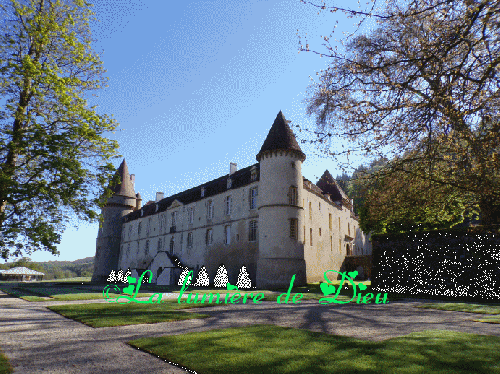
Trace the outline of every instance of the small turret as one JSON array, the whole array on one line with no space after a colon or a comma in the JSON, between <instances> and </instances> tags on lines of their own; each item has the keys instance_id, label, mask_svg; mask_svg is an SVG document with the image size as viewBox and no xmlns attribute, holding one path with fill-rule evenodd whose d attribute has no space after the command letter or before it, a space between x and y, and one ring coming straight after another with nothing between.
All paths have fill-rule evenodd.
<instances>
[{"instance_id":1,"label":"small turret","mask_svg":"<svg viewBox=\"0 0 500 374\"><path fill-rule=\"evenodd\" d=\"M303 237L303 230L299 229L303 227L302 200L303 182L301 170L301 166L306 157L299 145L281 110L277 116L261 149L256 158L260 165L259 198L258 208L259 214L259 257L257 265L257 287L289 287L291 276L296 275L294 285L302 285L306 283Z\"/></svg>"},{"instance_id":2,"label":"small turret","mask_svg":"<svg viewBox=\"0 0 500 374\"><path fill-rule=\"evenodd\" d=\"M119 184L109 188L115 193L108 200L102 210L103 221L99 231L96 243L96 254L94 264L94 273L92 278L92 282L105 282L112 269L117 272L122 232L123 218L137 207L136 197L133 183L134 177L129 176L128 167L124 159L117 170L115 175L119 176L120 180Z\"/></svg>"}]
</instances>

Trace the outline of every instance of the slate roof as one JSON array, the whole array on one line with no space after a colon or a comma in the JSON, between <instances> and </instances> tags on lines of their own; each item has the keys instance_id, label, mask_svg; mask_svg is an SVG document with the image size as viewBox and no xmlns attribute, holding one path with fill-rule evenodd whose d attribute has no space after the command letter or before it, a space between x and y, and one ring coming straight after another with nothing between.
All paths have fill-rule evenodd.
<instances>
[{"instance_id":1,"label":"slate roof","mask_svg":"<svg viewBox=\"0 0 500 374\"><path fill-rule=\"evenodd\" d=\"M228 191L227 184L227 179L230 177L232 182L230 189L236 189L244 186L259 180L259 163L255 164L237 171L230 176L229 174L198 186L163 199L156 203L145 205L143 208L130 213L125 217L125 221L128 222L139 218L155 214L166 210L171 205L173 201L177 200L185 205ZM257 176L255 181L251 181L251 171L252 167L256 167ZM204 197L201 196L201 188L205 187Z\"/></svg>"},{"instance_id":2,"label":"slate roof","mask_svg":"<svg viewBox=\"0 0 500 374\"><path fill-rule=\"evenodd\" d=\"M111 189L115 194L127 197L135 198L136 196L134 191L134 187L129 175L127 163L124 158L116 172L115 175L118 175L120 177L121 183L117 185L112 187Z\"/></svg>"},{"instance_id":3,"label":"slate roof","mask_svg":"<svg viewBox=\"0 0 500 374\"><path fill-rule=\"evenodd\" d=\"M1 274L6 275L45 275L44 273L40 272L24 267L16 267L7 270L3 270L2 269Z\"/></svg>"},{"instance_id":4,"label":"slate roof","mask_svg":"<svg viewBox=\"0 0 500 374\"><path fill-rule=\"evenodd\" d=\"M327 193L331 195L331 201L341 201L344 199L350 200L348 197L329 172L327 169L320 178L316 184L316 186L320 188L323 193Z\"/></svg>"},{"instance_id":5,"label":"slate roof","mask_svg":"<svg viewBox=\"0 0 500 374\"><path fill-rule=\"evenodd\" d=\"M257 161L260 161L261 156L266 152L276 150L293 150L300 153L304 161L306 157L302 151L297 141L293 132L289 126L282 112L280 111L277 116L260 151L256 157Z\"/></svg>"}]
</instances>

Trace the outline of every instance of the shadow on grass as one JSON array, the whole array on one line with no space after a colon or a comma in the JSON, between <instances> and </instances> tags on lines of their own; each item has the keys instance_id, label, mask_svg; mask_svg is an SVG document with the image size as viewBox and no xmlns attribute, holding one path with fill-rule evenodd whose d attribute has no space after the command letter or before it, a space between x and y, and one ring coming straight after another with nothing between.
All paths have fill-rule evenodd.
<instances>
[{"instance_id":1,"label":"shadow on grass","mask_svg":"<svg viewBox=\"0 0 500 374\"><path fill-rule=\"evenodd\" d=\"M247 327L211 330L206 332L167 336L158 338L143 338L128 343L162 358L203 374L218 373L357 373L500 373L500 338L495 337L435 330L416 333L382 342L373 342L297 329L266 325L256 325Z\"/></svg>"},{"instance_id":2,"label":"shadow on grass","mask_svg":"<svg viewBox=\"0 0 500 374\"><path fill-rule=\"evenodd\" d=\"M186 306L178 304L177 300L169 301L159 304L143 304L131 303L127 304L109 303L97 303L47 306L47 308L63 316L96 328L103 327L108 327L138 324L143 324L163 322L168 322L180 320L200 318L205 318L209 317L208 315L185 312L179 309L198 308L211 305L199 304Z\"/></svg>"}]
</instances>

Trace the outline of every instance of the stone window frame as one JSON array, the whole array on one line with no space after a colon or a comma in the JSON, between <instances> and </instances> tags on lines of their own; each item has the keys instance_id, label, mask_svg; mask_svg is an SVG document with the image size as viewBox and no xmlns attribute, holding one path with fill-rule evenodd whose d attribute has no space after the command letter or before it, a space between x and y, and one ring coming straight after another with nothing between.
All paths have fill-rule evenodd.
<instances>
[{"instance_id":1,"label":"stone window frame","mask_svg":"<svg viewBox=\"0 0 500 374\"><path fill-rule=\"evenodd\" d=\"M232 199L231 195L227 195L225 201L225 214L227 215L231 215L232 205Z\"/></svg>"},{"instance_id":2,"label":"stone window frame","mask_svg":"<svg viewBox=\"0 0 500 374\"><path fill-rule=\"evenodd\" d=\"M249 201L250 209L256 209L257 207L258 188L259 187L254 187L250 189L249 194ZM254 193L255 190L255 195Z\"/></svg>"},{"instance_id":3,"label":"stone window frame","mask_svg":"<svg viewBox=\"0 0 500 374\"><path fill-rule=\"evenodd\" d=\"M296 218L291 218L290 221L290 238L298 240L298 219Z\"/></svg>"},{"instance_id":4,"label":"stone window frame","mask_svg":"<svg viewBox=\"0 0 500 374\"><path fill-rule=\"evenodd\" d=\"M214 204L213 200L208 200L207 205L207 219L212 220L214 216Z\"/></svg>"},{"instance_id":5,"label":"stone window frame","mask_svg":"<svg viewBox=\"0 0 500 374\"><path fill-rule=\"evenodd\" d=\"M206 232L206 245L212 245L213 243L213 230L212 228L208 228Z\"/></svg>"},{"instance_id":6,"label":"stone window frame","mask_svg":"<svg viewBox=\"0 0 500 374\"><path fill-rule=\"evenodd\" d=\"M249 242L255 242L257 241L258 231L258 221L256 220L253 220L249 221Z\"/></svg>"},{"instance_id":7,"label":"stone window frame","mask_svg":"<svg viewBox=\"0 0 500 374\"><path fill-rule=\"evenodd\" d=\"M224 227L224 231L225 243L226 245L230 245L231 239L231 225L227 225Z\"/></svg>"},{"instance_id":8,"label":"stone window frame","mask_svg":"<svg viewBox=\"0 0 500 374\"><path fill-rule=\"evenodd\" d=\"M192 248L193 244L193 232L189 232L187 238L187 246L188 248Z\"/></svg>"},{"instance_id":9,"label":"stone window frame","mask_svg":"<svg viewBox=\"0 0 500 374\"><path fill-rule=\"evenodd\" d=\"M289 201L289 205L296 206L297 206L298 202L298 188L295 186L290 186L289 189L289 195L288 193Z\"/></svg>"},{"instance_id":10,"label":"stone window frame","mask_svg":"<svg viewBox=\"0 0 500 374\"><path fill-rule=\"evenodd\" d=\"M189 209L188 207L188 222L189 224L193 224L194 220L194 207L190 207Z\"/></svg>"}]
</instances>

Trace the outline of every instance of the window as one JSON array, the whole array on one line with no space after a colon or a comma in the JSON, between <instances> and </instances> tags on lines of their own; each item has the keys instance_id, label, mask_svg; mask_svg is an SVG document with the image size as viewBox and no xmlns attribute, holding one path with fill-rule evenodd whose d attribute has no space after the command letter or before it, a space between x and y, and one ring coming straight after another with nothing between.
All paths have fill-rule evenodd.
<instances>
[{"instance_id":1,"label":"window","mask_svg":"<svg viewBox=\"0 0 500 374\"><path fill-rule=\"evenodd\" d=\"M333 236L330 236L331 251L333 251Z\"/></svg>"},{"instance_id":2,"label":"window","mask_svg":"<svg viewBox=\"0 0 500 374\"><path fill-rule=\"evenodd\" d=\"M170 242L170 254L172 254L174 250L174 246L175 242L174 241L174 237L171 237Z\"/></svg>"},{"instance_id":3,"label":"window","mask_svg":"<svg viewBox=\"0 0 500 374\"><path fill-rule=\"evenodd\" d=\"M312 202L309 202L309 218L312 219Z\"/></svg>"},{"instance_id":4,"label":"window","mask_svg":"<svg viewBox=\"0 0 500 374\"><path fill-rule=\"evenodd\" d=\"M292 205L297 205L297 188L293 186L292 185L289 189L289 204Z\"/></svg>"},{"instance_id":5,"label":"window","mask_svg":"<svg viewBox=\"0 0 500 374\"><path fill-rule=\"evenodd\" d=\"M236 234L236 242L239 242L239 234Z\"/></svg>"},{"instance_id":6,"label":"window","mask_svg":"<svg viewBox=\"0 0 500 374\"><path fill-rule=\"evenodd\" d=\"M171 217L171 222L172 222L171 226L175 227L176 226L177 216L177 212L172 212Z\"/></svg>"},{"instance_id":7,"label":"window","mask_svg":"<svg viewBox=\"0 0 500 374\"><path fill-rule=\"evenodd\" d=\"M332 215L330 212L329 217L329 229L332 230Z\"/></svg>"},{"instance_id":8,"label":"window","mask_svg":"<svg viewBox=\"0 0 500 374\"><path fill-rule=\"evenodd\" d=\"M313 243L313 230L314 229L310 228L310 244L312 247Z\"/></svg>"},{"instance_id":9,"label":"window","mask_svg":"<svg viewBox=\"0 0 500 374\"><path fill-rule=\"evenodd\" d=\"M149 254L149 240L146 241L145 252L145 256L148 256Z\"/></svg>"},{"instance_id":10,"label":"window","mask_svg":"<svg viewBox=\"0 0 500 374\"><path fill-rule=\"evenodd\" d=\"M213 231L212 229L208 229L206 232L206 245L211 245L213 242Z\"/></svg>"},{"instance_id":11,"label":"window","mask_svg":"<svg viewBox=\"0 0 500 374\"><path fill-rule=\"evenodd\" d=\"M251 189L250 190L250 209L255 209L257 208L257 204L258 188L256 187Z\"/></svg>"},{"instance_id":12,"label":"window","mask_svg":"<svg viewBox=\"0 0 500 374\"><path fill-rule=\"evenodd\" d=\"M161 234L163 231L163 215L160 215L159 220L159 228Z\"/></svg>"},{"instance_id":13,"label":"window","mask_svg":"<svg viewBox=\"0 0 500 374\"><path fill-rule=\"evenodd\" d=\"M251 181L255 181L257 178L257 173L256 169L252 169L251 172Z\"/></svg>"},{"instance_id":14,"label":"window","mask_svg":"<svg viewBox=\"0 0 500 374\"><path fill-rule=\"evenodd\" d=\"M319 210L321 210L321 203L319 201Z\"/></svg>"},{"instance_id":15,"label":"window","mask_svg":"<svg viewBox=\"0 0 500 374\"><path fill-rule=\"evenodd\" d=\"M232 214L231 213L231 196L227 196L226 199L226 210L225 214L228 215Z\"/></svg>"},{"instance_id":16,"label":"window","mask_svg":"<svg viewBox=\"0 0 500 374\"><path fill-rule=\"evenodd\" d=\"M292 160L291 165L291 166L294 170L295 168L295 164Z\"/></svg>"},{"instance_id":17,"label":"window","mask_svg":"<svg viewBox=\"0 0 500 374\"><path fill-rule=\"evenodd\" d=\"M321 236L321 228L319 228L319 236Z\"/></svg>"},{"instance_id":18,"label":"window","mask_svg":"<svg viewBox=\"0 0 500 374\"><path fill-rule=\"evenodd\" d=\"M208 201L207 210L207 217L208 219L212 219L213 217L213 209L214 211L213 201L211 200Z\"/></svg>"},{"instance_id":19,"label":"window","mask_svg":"<svg viewBox=\"0 0 500 374\"><path fill-rule=\"evenodd\" d=\"M205 188L203 187L201 187L201 197L204 197L205 195Z\"/></svg>"},{"instance_id":20,"label":"window","mask_svg":"<svg viewBox=\"0 0 500 374\"><path fill-rule=\"evenodd\" d=\"M187 244L188 248L191 248L193 245L193 234L194 233L190 232L188 234L187 240Z\"/></svg>"},{"instance_id":21,"label":"window","mask_svg":"<svg viewBox=\"0 0 500 374\"><path fill-rule=\"evenodd\" d=\"M138 234L140 237L141 233L142 227L142 222L139 222L138 229Z\"/></svg>"},{"instance_id":22,"label":"window","mask_svg":"<svg viewBox=\"0 0 500 374\"><path fill-rule=\"evenodd\" d=\"M162 240L163 239L159 238L157 248L157 252L160 252L162 249Z\"/></svg>"},{"instance_id":23,"label":"window","mask_svg":"<svg viewBox=\"0 0 500 374\"><path fill-rule=\"evenodd\" d=\"M253 220L249 222L249 241L251 242L256 241L257 237L257 221L255 220Z\"/></svg>"},{"instance_id":24,"label":"window","mask_svg":"<svg viewBox=\"0 0 500 374\"><path fill-rule=\"evenodd\" d=\"M348 235L351 236L350 233L350 223L348 223Z\"/></svg>"},{"instance_id":25,"label":"window","mask_svg":"<svg viewBox=\"0 0 500 374\"><path fill-rule=\"evenodd\" d=\"M339 237L339 252L342 253L342 252L341 237L340 239Z\"/></svg>"},{"instance_id":26,"label":"window","mask_svg":"<svg viewBox=\"0 0 500 374\"><path fill-rule=\"evenodd\" d=\"M230 189L232 185L232 180L229 178L228 177L227 184L227 189Z\"/></svg>"},{"instance_id":27,"label":"window","mask_svg":"<svg viewBox=\"0 0 500 374\"><path fill-rule=\"evenodd\" d=\"M230 244L231 232L231 228L228 224L228 226L225 226L225 244L229 245Z\"/></svg>"},{"instance_id":28,"label":"window","mask_svg":"<svg viewBox=\"0 0 500 374\"><path fill-rule=\"evenodd\" d=\"M148 238L150 234L151 222L151 218L149 218L148 221L146 231L146 235Z\"/></svg>"},{"instance_id":29,"label":"window","mask_svg":"<svg viewBox=\"0 0 500 374\"><path fill-rule=\"evenodd\" d=\"M129 228L128 232L128 236L129 240L131 240L132 234L132 225L130 225Z\"/></svg>"},{"instance_id":30,"label":"window","mask_svg":"<svg viewBox=\"0 0 500 374\"><path fill-rule=\"evenodd\" d=\"M191 225L194 221L194 207L190 207L188 211L188 221Z\"/></svg>"},{"instance_id":31,"label":"window","mask_svg":"<svg viewBox=\"0 0 500 374\"><path fill-rule=\"evenodd\" d=\"M298 219L294 218L293 218L291 219L290 220L290 238L297 239L298 239L297 234L298 236Z\"/></svg>"}]
</instances>

